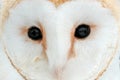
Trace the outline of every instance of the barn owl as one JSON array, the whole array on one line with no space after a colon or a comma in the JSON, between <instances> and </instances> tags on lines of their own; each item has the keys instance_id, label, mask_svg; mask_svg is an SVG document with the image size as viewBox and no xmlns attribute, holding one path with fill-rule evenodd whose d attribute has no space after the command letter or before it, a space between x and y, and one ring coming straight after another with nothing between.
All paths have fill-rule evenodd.
<instances>
[{"instance_id":1,"label":"barn owl","mask_svg":"<svg viewBox=\"0 0 120 80\"><path fill-rule=\"evenodd\" d=\"M119 37L120 21L119 1L115 0L3 0L0 15L0 55L0 80L120 80L119 58L118 57Z\"/></svg>"}]
</instances>

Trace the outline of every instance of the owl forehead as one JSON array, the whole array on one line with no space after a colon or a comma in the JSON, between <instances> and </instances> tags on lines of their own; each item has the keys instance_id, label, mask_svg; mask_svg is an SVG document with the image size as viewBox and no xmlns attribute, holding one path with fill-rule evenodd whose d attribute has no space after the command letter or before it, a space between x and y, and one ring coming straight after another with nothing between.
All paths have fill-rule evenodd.
<instances>
[{"instance_id":1,"label":"owl forehead","mask_svg":"<svg viewBox=\"0 0 120 80\"><path fill-rule=\"evenodd\" d=\"M109 3L113 3L117 0L46 0L49 1L53 3L54 3L54 5L58 6L64 4L65 2L72 1L98 1L106 3L104 4ZM4 0L5 5L11 5L8 7L12 7L19 3L19 2L24 1L26 0ZM44 0L42 0L44 1L46 1Z\"/></svg>"},{"instance_id":2,"label":"owl forehead","mask_svg":"<svg viewBox=\"0 0 120 80\"><path fill-rule=\"evenodd\" d=\"M120 17L120 13L119 15L120 11L119 13L119 7L116 5L117 3L116 4L117 0L40 0L43 1L49 1L53 3L55 3L53 4L57 7L67 2L76 1L80 1L78 2L83 1L93 1L91 2L95 1L99 1L101 4L102 5L104 6L102 7L109 8L113 14L116 18ZM12 8L16 7L20 2L25 1L26 0L4 0L3 5L3 7L1 11L1 14L2 18L1 16L0 26L3 26L9 15L9 10Z\"/></svg>"},{"instance_id":3,"label":"owl forehead","mask_svg":"<svg viewBox=\"0 0 120 80\"><path fill-rule=\"evenodd\" d=\"M52 2L57 6L58 6L68 1L71 1L69 0L48 0Z\"/></svg>"},{"instance_id":4,"label":"owl forehead","mask_svg":"<svg viewBox=\"0 0 120 80\"><path fill-rule=\"evenodd\" d=\"M18 4L20 3L18 2L24 1L26 0L4 0L5 5L11 5L8 7L13 7ZM58 6L68 1L75 1L73 0L46 0L49 1L53 3L54 3L55 6ZM42 0L44 1L46 1L44 0Z\"/></svg>"},{"instance_id":5,"label":"owl forehead","mask_svg":"<svg viewBox=\"0 0 120 80\"><path fill-rule=\"evenodd\" d=\"M53 4L57 7L67 2L74 1L93 1L91 2L96 1L97 1L101 2L103 6L111 9L111 8L115 8L115 4L116 5L118 1L116 0L40 0L43 1L49 1L53 3L55 3ZM3 6L7 9L13 8L14 7L20 3L22 1L26 1L24 0L4 0L4 2Z\"/></svg>"}]
</instances>

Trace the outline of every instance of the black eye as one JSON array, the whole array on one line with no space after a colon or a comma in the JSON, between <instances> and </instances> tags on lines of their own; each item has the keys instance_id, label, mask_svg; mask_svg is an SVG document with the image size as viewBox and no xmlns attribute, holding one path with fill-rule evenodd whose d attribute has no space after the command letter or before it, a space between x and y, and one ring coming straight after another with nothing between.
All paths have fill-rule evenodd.
<instances>
[{"instance_id":1,"label":"black eye","mask_svg":"<svg viewBox=\"0 0 120 80\"><path fill-rule=\"evenodd\" d=\"M85 24L81 24L83 25L80 25L76 28L74 36L77 38L85 38L89 36L90 34L90 30L91 32L90 26Z\"/></svg>"},{"instance_id":2,"label":"black eye","mask_svg":"<svg viewBox=\"0 0 120 80\"><path fill-rule=\"evenodd\" d=\"M42 33L40 29L35 26L31 26L33 27L29 28L28 33L28 37L33 40L41 40L43 36L42 37Z\"/></svg>"}]
</instances>

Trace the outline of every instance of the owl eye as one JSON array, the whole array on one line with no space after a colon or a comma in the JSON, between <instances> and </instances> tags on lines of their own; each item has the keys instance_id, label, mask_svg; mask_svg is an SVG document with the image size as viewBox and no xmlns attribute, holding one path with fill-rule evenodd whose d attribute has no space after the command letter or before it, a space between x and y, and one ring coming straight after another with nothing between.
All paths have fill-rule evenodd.
<instances>
[{"instance_id":1,"label":"owl eye","mask_svg":"<svg viewBox=\"0 0 120 80\"><path fill-rule=\"evenodd\" d=\"M85 38L89 36L91 31L90 26L85 24L81 24L83 25L80 25L76 28L74 36L75 36L75 37L80 39Z\"/></svg>"},{"instance_id":2,"label":"owl eye","mask_svg":"<svg viewBox=\"0 0 120 80\"><path fill-rule=\"evenodd\" d=\"M42 36L43 38L41 30L35 26L31 26L33 27L29 28L28 33L28 37L33 40L42 40Z\"/></svg>"}]
</instances>

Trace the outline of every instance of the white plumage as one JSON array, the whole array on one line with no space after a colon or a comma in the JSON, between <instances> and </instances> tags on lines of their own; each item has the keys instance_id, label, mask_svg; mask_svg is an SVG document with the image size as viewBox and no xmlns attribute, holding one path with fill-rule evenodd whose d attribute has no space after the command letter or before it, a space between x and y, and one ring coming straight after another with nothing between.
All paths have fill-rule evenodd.
<instances>
[{"instance_id":1,"label":"white plumage","mask_svg":"<svg viewBox=\"0 0 120 80\"><path fill-rule=\"evenodd\" d=\"M1 36L0 55L0 80L119 80L120 78L119 55L118 51L119 47L118 43L119 37L119 14L112 5L103 4L105 0L101 1L93 0L74 0L70 1L55 5L52 1L48 0L25 0L21 1L20 2L13 7L6 9L6 12L3 8L1 15L1 26L2 32ZM89 35L85 38L76 38L75 36L76 28L82 24L89 25L91 31ZM40 29L42 33L42 39L34 40L28 35L29 29L34 26ZM10 13L5 16L3 17L7 12ZM6 6L2 7L5 8Z\"/></svg>"}]
</instances>

